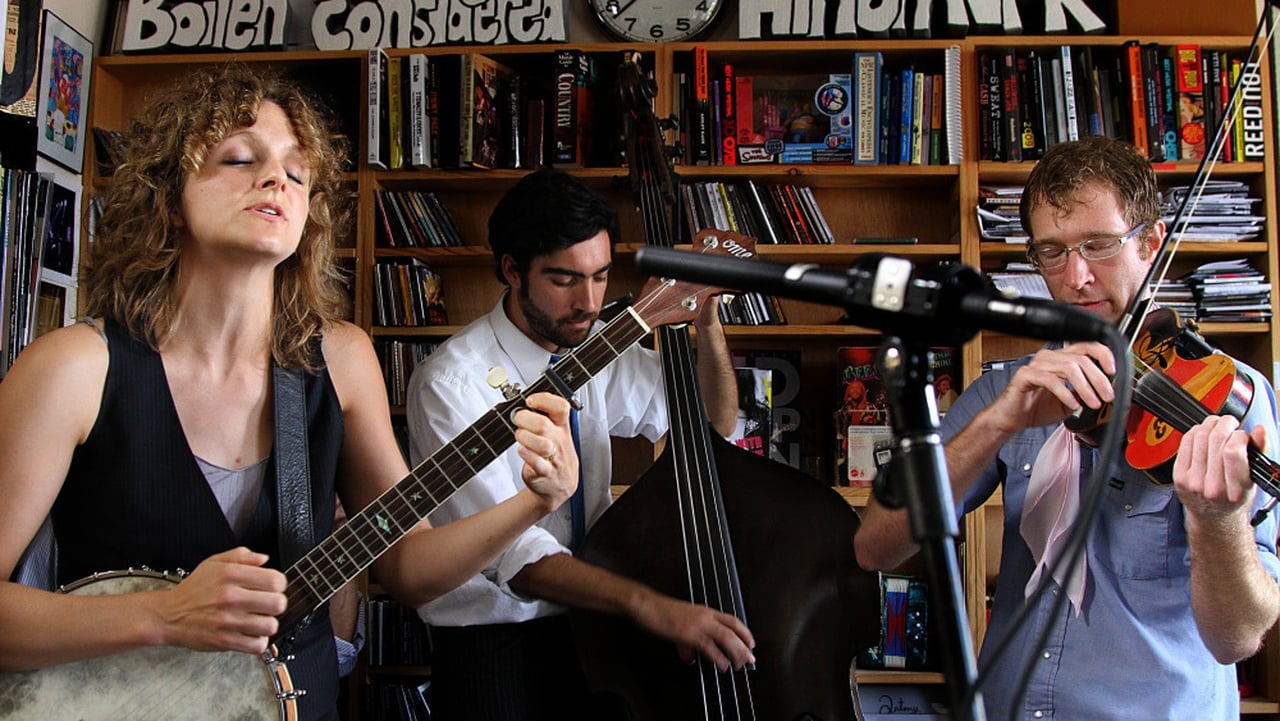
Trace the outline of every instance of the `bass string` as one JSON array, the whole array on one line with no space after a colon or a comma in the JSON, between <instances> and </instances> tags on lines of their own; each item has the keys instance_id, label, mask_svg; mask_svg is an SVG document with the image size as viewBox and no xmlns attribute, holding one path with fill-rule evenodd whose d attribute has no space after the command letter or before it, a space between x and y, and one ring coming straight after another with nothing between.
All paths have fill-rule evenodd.
<instances>
[{"instance_id":1,"label":"bass string","mask_svg":"<svg viewBox=\"0 0 1280 721\"><path fill-rule=\"evenodd\" d=\"M741 618L733 566L721 498L712 489L702 488L701 484L685 483L686 493L677 494L681 508L682 527L686 522L694 528L685 528L682 534L691 599ZM696 660L702 682L704 716L708 719L755 719L750 679L745 669L721 672L699 654ZM664 159L654 157L654 144L642 140L636 144L641 183L639 194L643 224L651 244L664 247L674 247L672 230L665 212L664 190L659 186L663 176L657 166ZM674 415L700 425L699 429L689 428L691 438L698 438L691 431L699 431L704 440L699 449L689 449L691 453L673 453L673 461L678 465L693 457L697 470L686 470L686 475L699 472L698 478L713 477L714 466L697 411L697 388L689 374L680 374L678 380L692 384L673 395L689 407ZM664 352L679 354L678 364L681 369L692 369L694 362L686 329L669 329L666 339L678 332L685 336L667 345ZM646 126L650 133L660 132L656 121L642 108L634 111L636 126ZM652 149L646 153L640 146Z\"/></svg>"}]
</instances>

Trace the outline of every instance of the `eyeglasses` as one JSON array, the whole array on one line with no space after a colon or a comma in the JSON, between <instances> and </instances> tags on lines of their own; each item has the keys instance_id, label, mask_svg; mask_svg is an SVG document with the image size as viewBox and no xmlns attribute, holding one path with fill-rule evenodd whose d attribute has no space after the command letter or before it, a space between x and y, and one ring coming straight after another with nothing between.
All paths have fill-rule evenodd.
<instances>
[{"instance_id":1,"label":"eyeglasses","mask_svg":"<svg viewBox=\"0 0 1280 721\"><path fill-rule=\"evenodd\" d=\"M1066 265L1070 253L1075 250L1085 261L1099 261L1108 259L1120 253L1125 243L1139 236L1147 227L1147 223L1141 223L1122 236L1114 237L1098 237L1089 239L1073 247L1050 243L1029 245L1027 249L1028 259L1037 267L1043 270L1056 270Z\"/></svg>"}]
</instances>

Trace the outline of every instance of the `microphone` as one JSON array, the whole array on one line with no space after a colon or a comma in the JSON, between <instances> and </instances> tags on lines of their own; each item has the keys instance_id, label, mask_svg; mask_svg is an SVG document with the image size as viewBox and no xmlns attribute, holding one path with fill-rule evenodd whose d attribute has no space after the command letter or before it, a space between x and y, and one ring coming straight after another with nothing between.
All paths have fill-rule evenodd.
<instances>
[{"instance_id":1,"label":"microphone","mask_svg":"<svg viewBox=\"0 0 1280 721\"><path fill-rule=\"evenodd\" d=\"M962 344L982 329L1046 340L1102 340L1115 330L1101 317L1066 304L1038 298L1008 296L996 289L980 271L956 262L940 262L918 274L910 260L877 252L860 256L844 273L808 263L787 264L761 260L708 255L656 246L643 246L636 251L636 265L644 273L743 291L751 291L846 308L851 323L901 336L913 335L931 338L939 344Z\"/></svg>"}]
</instances>

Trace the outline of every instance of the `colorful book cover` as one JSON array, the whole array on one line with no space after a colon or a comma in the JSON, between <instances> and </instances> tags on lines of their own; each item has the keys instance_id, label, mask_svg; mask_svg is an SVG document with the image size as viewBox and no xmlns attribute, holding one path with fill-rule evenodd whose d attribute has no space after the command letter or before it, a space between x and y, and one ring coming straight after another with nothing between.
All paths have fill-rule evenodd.
<instances>
[{"instance_id":1,"label":"colorful book cover","mask_svg":"<svg viewBox=\"0 0 1280 721\"><path fill-rule=\"evenodd\" d=\"M503 146L503 95L511 72L510 68L488 56L477 53L469 53L462 56L462 90L460 124L461 131L460 146L460 163L481 168L497 168L500 161L500 150Z\"/></svg>"},{"instance_id":2,"label":"colorful book cover","mask_svg":"<svg viewBox=\"0 0 1280 721\"><path fill-rule=\"evenodd\" d=\"M738 393L738 414L735 430L727 439L742 448L758 455L767 456L772 437L772 370L750 367L735 368Z\"/></svg>"},{"instance_id":3,"label":"colorful book cover","mask_svg":"<svg viewBox=\"0 0 1280 721\"><path fill-rule=\"evenodd\" d=\"M1206 140L1203 78L1201 72L1200 49L1198 45L1178 45L1175 49L1175 79L1178 95L1180 156L1181 160L1201 160L1206 152Z\"/></svg>"},{"instance_id":4,"label":"colorful book cover","mask_svg":"<svg viewBox=\"0 0 1280 721\"><path fill-rule=\"evenodd\" d=\"M921 670L928 668L928 586L926 580L920 577L889 574L881 574L881 637L879 645L866 649L859 661L859 666L866 668Z\"/></svg>"},{"instance_id":5,"label":"colorful book cover","mask_svg":"<svg viewBox=\"0 0 1280 721\"><path fill-rule=\"evenodd\" d=\"M802 359L800 351L784 349L733 350L734 367L750 367L771 371L770 384L773 414L769 458L791 466L817 479L820 475L819 470L821 452L812 417L806 413L802 404Z\"/></svg>"},{"instance_id":6,"label":"colorful book cover","mask_svg":"<svg viewBox=\"0 0 1280 721\"><path fill-rule=\"evenodd\" d=\"M837 486L871 486L877 473L876 444L893 440L885 391L876 364L877 346L849 346L837 348L836 370L838 374L837 395L839 405L835 412Z\"/></svg>"}]
</instances>

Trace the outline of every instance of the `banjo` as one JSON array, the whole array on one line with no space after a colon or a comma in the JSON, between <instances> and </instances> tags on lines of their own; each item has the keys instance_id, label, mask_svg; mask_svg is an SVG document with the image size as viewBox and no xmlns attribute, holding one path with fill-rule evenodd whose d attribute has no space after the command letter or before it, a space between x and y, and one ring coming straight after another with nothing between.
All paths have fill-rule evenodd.
<instances>
[{"instance_id":1,"label":"banjo","mask_svg":"<svg viewBox=\"0 0 1280 721\"><path fill-rule=\"evenodd\" d=\"M524 407L527 396L540 392L556 393L576 403L573 394L655 326L692 321L706 298L718 289L666 279L650 279L639 299L522 390L512 385L501 385L505 398L312 549L286 570L288 607L280 618L280 632L262 655L234 652L200 652L178 647L143 647L117 654L37 670L0 674L0 720L142 721L193 717L230 720L258 719L297 720L297 698L306 691L293 688L280 646L301 620L369 566L405 534L514 443L513 414ZM61 593L107 595L168 588L180 582L183 575L134 569L96 574L60 588ZM703 252L728 254L721 241L731 235L705 231L697 238Z\"/></svg>"}]
</instances>

